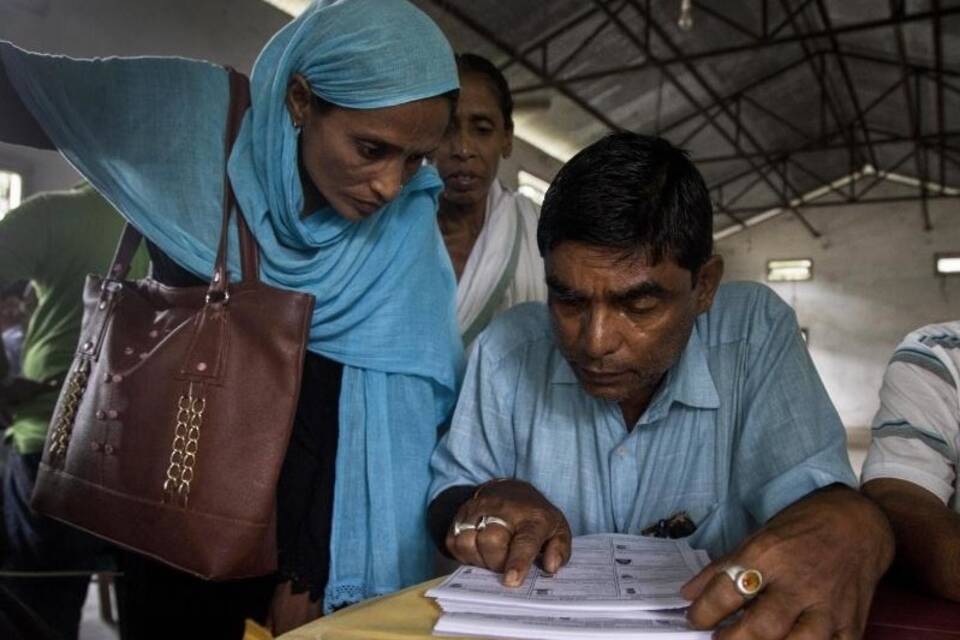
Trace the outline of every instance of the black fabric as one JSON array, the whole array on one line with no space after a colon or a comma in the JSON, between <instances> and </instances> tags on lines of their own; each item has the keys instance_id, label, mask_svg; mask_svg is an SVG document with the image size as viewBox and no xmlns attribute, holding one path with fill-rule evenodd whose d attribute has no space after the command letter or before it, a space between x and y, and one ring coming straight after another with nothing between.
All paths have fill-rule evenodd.
<instances>
[{"instance_id":1,"label":"black fabric","mask_svg":"<svg viewBox=\"0 0 960 640\"><path fill-rule=\"evenodd\" d=\"M477 485L461 485L448 488L442 492L430 503L427 513L427 522L428 530L436 546L444 556L450 557L445 544L446 535L457 512L463 504L469 500L476 491Z\"/></svg>"},{"instance_id":2,"label":"black fabric","mask_svg":"<svg viewBox=\"0 0 960 640\"><path fill-rule=\"evenodd\" d=\"M118 552L117 564L122 576L116 579L120 637L126 640L167 640L174 638L189 640L243 640L245 619L249 618L261 624L265 624L268 608L278 579L274 575L258 578L221 582L208 582L161 564L141 555L129 552Z\"/></svg>"},{"instance_id":3,"label":"black fabric","mask_svg":"<svg viewBox=\"0 0 960 640\"><path fill-rule=\"evenodd\" d=\"M339 402L343 365L308 351L305 361L301 390L290 443L283 465L278 486L278 541L280 570L282 575L293 580L294 592L310 591L311 599L318 600L322 597L329 573L331 532L334 496L335 465L338 436Z\"/></svg>"},{"instance_id":4,"label":"black fabric","mask_svg":"<svg viewBox=\"0 0 960 640\"><path fill-rule=\"evenodd\" d=\"M208 283L183 268L166 255L163 251L152 242L144 240L150 257L151 265L151 276L160 283L174 287L186 287L203 285Z\"/></svg>"},{"instance_id":5,"label":"black fabric","mask_svg":"<svg viewBox=\"0 0 960 640\"><path fill-rule=\"evenodd\" d=\"M0 138L6 143L29 146L44 149L56 150L56 147L46 134L27 106L23 102L9 78L5 65L0 62Z\"/></svg>"}]
</instances>

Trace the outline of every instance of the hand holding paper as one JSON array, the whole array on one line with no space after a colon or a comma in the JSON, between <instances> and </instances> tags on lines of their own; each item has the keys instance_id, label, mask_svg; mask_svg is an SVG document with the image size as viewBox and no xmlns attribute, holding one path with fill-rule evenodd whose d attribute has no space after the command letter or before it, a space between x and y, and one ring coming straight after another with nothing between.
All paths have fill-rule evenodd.
<instances>
[{"instance_id":1,"label":"hand holding paper","mask_svg":"<svg viewBox=\"0 0 960 640\"><path fill-rule=\"evenodd\" d=\"M446 536L446 546L451 555L461 563L482 567L504 574L503 585L515 587L522 584L534 560L543 552L542 566L546 572L554 573L569 560L571 549L571 531L564 515L535 488L528 483L516 480L503 480L481 486L473 497L461 506ZM484 516L492 516L507 525L493 523L478 527Z\"/></svg>"}]
</instances>

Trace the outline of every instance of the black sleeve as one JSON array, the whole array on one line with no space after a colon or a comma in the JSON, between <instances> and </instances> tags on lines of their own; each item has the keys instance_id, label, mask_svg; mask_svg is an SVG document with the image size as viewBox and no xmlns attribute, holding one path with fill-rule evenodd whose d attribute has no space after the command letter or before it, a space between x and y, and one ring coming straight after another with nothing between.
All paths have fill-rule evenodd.
<instances>
[{"instance_id":1,"label":"black sleeve","mask_svg":"<svg viewBox=\"0 0 960 640\"><path fill-rule=\"evenodd\" d=\"M471 485L462 485L448 488L442 492L430 503L427 513L427 525L431 536L438 549L446 556L450 557L446 550L445 541L446 535L452 521L460 507L473 496L478 487Z\"/></svg>"},{"instance_id":2,"label":"black sleeve","mask_svg":"<svg viewBox=\"0 0 960 640\"><path fill-rule=\"evenodd\" d=\"M204 285L208 282L197 277L185 269L169 257L155 244L144 238L151 262L151 274L154 279L168 286L175 287L187 287Z\"/></svg>"},{"instance_id":3,"label":"black sleeve","mask_svg":"<svg viewBox=\"0 0 960 640\"><path fill-rule=\"evenodd\" d=\"M0 141L43 149L56 149L55 145L50 140L39 124L24 104L9 79L5 66L0 60Z\"/></svg>"}]
</instances>

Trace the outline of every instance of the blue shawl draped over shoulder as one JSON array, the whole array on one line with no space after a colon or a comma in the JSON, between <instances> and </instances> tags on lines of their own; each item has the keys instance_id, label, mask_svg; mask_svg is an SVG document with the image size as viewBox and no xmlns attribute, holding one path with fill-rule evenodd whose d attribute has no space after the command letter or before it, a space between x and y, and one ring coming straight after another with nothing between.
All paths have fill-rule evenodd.
<instances>
[{"instance_id":1,"label":"blue shawl draped over shoulder","mask_svg":"<svg viewBox=\"0 0 960 640\"><path fill-rule=\"evenodd\" d=\"M272 285L308 292L317 297L308 349L344 364L340 407L330 575L325 595L326 610L429 578L432 557L424 516L430 457L439 424L447 418L454 401L463 354L455 314L455 279L435 221L436 202L442 185L433 168L422 167L394 201L366 220L349 223L328 206L303 218L303 191L298 170L298 136L284 103L289 77L300 72L319 96L339 106L362 109L387 107L441 94L458 88L457 71L449 45L433 21L404 0L320 0L275 35L260 54L251 77L252 104L228 162L229 175L245 217L261 247L261 278ZM224 69L204 62L173 58L116 58L81 60L28 53L7 43L0 43L0 58L19 97L67 159L137 227L175 261L201 277L211 276L219 231L224 169L223 139L228 100L228 80ZM231 273L238 273L236 237L231 238Z\"/></svg>"}]
</instances>

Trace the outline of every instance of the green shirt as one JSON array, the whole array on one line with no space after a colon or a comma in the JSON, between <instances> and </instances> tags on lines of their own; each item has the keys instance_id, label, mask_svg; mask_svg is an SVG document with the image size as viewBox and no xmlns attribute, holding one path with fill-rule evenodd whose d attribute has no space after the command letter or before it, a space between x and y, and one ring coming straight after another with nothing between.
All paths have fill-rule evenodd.
<instances>
[{"instance_id":1,"label":"green shirt","mask_svg":"<svg viewBox=\"0 0 960 640\"><path fill-rule=\"evenodd\" d=\"M0 289L18 280L29 280L35 288L38 304L30 320L23 346L22 375L32 380L41 381L60 376L70 368L78 341L83 311L82 294L86 276L90 273L106 273L125 221L89 184L66 191L45 193L29 198L0 221ZM13 422L6 433L22 455L41 451L59 392L52 390L18 406ZM133 261L130 278L142 277L147 273L148 259L146 252L141 250Z\"/></svg>"}]
</instances>

